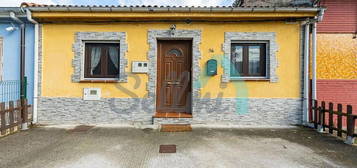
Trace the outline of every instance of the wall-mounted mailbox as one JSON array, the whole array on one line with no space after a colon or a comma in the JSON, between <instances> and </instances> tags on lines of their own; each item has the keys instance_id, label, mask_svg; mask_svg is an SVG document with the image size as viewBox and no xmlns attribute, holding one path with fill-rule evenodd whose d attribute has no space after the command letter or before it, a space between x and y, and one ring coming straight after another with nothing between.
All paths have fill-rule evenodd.
<instances>
[{"instance_id":1,"label":"wall-mounted mailbox","mask_svg":"<svg viewBox=\"0 0 357 168\"><path fill-rule=\"evenodd\" d=\"M217 75L217 60L213 59L211 59L207 61L207 74L208 76L212 76Z\"/></svg>"},{"instance_id":2,"label":"wall-mounted mailbox","mask_svg":"<svg viewBox=\"0 0 357 168\"><path fill-rule=\"evenodd\" d=\"M148 62L140 61L133 61L132 64L132 73L147 73L148 71Z\"/></svg>"}]
</instances>

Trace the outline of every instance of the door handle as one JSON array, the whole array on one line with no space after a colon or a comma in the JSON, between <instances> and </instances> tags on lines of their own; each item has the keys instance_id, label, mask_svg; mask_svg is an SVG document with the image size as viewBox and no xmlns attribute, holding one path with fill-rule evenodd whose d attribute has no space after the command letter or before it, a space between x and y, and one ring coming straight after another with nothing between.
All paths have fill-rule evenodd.
<instances>
[{"instance_id":1,"label":"door handle","mask_svg":"<svg viewBox=\"0 0 357 168\"><path fill-rule=\"evenodd\" d=\"M179 82L167 82L167 84L172 85L177 85L181 83Z\"/></svg>"}]
</instances>

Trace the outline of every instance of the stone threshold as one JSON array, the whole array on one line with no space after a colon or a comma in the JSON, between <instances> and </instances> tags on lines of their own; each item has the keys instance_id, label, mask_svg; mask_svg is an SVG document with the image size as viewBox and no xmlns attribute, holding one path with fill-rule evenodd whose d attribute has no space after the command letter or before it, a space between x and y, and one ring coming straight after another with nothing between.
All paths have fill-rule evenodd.
<instances>
[{"instance_id":1,"label":"stone threshold","mask_svg":"<svg viewBox=\"0 0 357 168\"><path fill-rule=\"evenodd\" d=\"M157 118L192 118L192 114L188 113L178 113L172 112L162 113L158 113L158 112L152 117Z\"/></svg>"}]
</instances>

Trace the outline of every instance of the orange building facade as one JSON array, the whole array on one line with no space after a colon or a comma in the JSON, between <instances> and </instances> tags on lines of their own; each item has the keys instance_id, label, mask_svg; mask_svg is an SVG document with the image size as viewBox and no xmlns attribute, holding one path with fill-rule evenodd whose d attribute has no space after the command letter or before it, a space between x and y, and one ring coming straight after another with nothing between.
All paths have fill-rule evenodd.
<instances>
[{"instance_id":1,"label":"orange building facade","mask_svg":"<svg viewBox=\"0 0 357 168\"><path fill-rule=\"evenodd\" d=\"M317 86L317 96L318 100L323 101L346 104L352 104L354 113L357 113L357 40L356 36L357 32L357 1L353 0L342 0L337 2L333 0L322 0L320 5L327 7L323 21L319 23L317 29L318 33L317 38Z\"/></svg>"}]
</instances>

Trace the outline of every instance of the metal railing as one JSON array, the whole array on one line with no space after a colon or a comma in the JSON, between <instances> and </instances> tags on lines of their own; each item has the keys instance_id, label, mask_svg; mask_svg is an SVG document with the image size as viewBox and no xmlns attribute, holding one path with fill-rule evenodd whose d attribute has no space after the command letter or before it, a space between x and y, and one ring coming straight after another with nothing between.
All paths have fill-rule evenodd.
<instances>
[{"instance_id":1,"label":"metal railing","mask_svg":"<svg viewBox=\"0 0 357 168\"><path fill-rule=\"evenodd\" d=\"M6 80L4 81L0 81L0 102L4 102L15 101L20 99L20 95L21 81L19 80Z\"/></svg>"}]
</instances>

